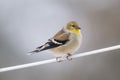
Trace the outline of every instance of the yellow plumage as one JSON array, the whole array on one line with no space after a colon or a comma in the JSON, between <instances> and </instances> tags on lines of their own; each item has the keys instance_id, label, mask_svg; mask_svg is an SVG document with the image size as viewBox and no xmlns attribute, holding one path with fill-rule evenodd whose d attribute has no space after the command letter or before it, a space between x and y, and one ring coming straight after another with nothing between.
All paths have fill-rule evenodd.
<instances>
[{"instance_id":1,"label":"yellow plumage","mask_svg":"<svg viewBox=\"0 0 120 80\"><path fill-rule=\"evenodd\" d=\"M56 56L56 60L59 62L61 61L61 57L65 54L67 54L67 57L65 57L69 60L70 60L73 58L71 57L73 53L79 49L82 39L81 30L81 28L80 28L78 23L74 21L71 21L67 23L68 24L61 29L63 30L61 30L50 39L49 38L48 42L43 45L39 47L35 50L30 53L37 53L44 50L48 50L52 51L55 56Z\"/></svg>"}]
</instances>

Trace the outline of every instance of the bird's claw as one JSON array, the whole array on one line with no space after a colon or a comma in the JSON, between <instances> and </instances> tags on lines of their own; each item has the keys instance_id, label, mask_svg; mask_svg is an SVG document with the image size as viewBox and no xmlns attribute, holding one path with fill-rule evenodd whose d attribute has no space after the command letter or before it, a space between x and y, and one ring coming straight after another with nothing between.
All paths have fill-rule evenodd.
<instances>
[{"instance_id":1,"label":"bird's claw","mask_svg":"<svg viewBox=\"0 0 120 80\"><path fill-rule=\"evenodd\" d=\"M68 61L72 60L72 55L69 53L68 53L66 58L68 59L66 60L70 60Z\"/></svg>"},{"instance_id":2,"label":"bird's claw","mask_svg":"<svg viewBox=\"0 0 120 80\"><path fill-rule=\"evenodd\" d=\"M62 62L64 60L60 57L56 57L56 61L58 62Z\"/></svg>"}]
</instances>

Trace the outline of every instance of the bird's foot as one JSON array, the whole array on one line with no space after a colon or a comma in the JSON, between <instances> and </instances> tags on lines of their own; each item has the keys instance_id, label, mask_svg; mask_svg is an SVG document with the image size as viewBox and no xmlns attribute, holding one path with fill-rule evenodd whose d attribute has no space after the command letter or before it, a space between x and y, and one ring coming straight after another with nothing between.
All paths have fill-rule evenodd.
<instances>
[{"instance_id":1,"label":"bird's foot","mask_svg":"<svg viewBox=\"0 0 120 80\"><path fill-rule=\"evenodd\" d=\"M62 62L63 61L62 57L56 57L56 61L58 62Z\"/></svg>"},{"instance_id":2,"label":"bird's foot","mask_svg":"<svg viewBox=\"0 0 120 80\"><path fill-rule=\"evenodd\" d=\"M66 58L68 59L66 60L70 60L68 61L72 60L72 54L68 53Z\"/></svg>"}]
</instances>

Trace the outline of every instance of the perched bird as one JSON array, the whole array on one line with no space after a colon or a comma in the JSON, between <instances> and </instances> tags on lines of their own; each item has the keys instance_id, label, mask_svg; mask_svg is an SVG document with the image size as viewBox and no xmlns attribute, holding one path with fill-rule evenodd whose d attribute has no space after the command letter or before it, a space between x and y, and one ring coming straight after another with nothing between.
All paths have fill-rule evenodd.
<instances>
[{"instance_id":1,"label":"perched bird","mask_svg":"<svg viewBox=\"0 0 120 80\"><path fill-rule=\"evenodd\" d=\"M56 56L56 60L59 62L63 61L62 60L62 57L65 53L67 56L66 55L67 60L72 60L72 54L79 49L81 42L82 39L81 28L80 28L78 23L74 21L69 21L71 22L68 22L66 26L65 26L56 34L43 45L39 47L35 48L37 49L29 53L35 54L33 53L37 53L41 51L48 50L52 51L55 56Z\"/></svg>"}]
</instances>

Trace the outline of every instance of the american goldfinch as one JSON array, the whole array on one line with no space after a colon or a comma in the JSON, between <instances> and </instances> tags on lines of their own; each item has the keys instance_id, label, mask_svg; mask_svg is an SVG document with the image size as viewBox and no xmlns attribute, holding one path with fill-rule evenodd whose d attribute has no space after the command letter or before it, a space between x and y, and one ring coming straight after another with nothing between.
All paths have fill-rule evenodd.
<instances>
[{"instance_id":1,"label":"american goldfinch","mask_svg":"<svg viewBox=\"0 0 120 80\"><path fill-rule=\"evenodd\" d=\"M63 61L62 60L62 57L65 53L67 56L66 55L67 60L72 60L72 54L79 49L81 43L82 37L81 32L81 28L80 28L78 23L74 21L69 21L71 22L68 22L66 26L65 26L56 34L43 45L39 47L35 48L37 49L29 53L35 54L33 53L37 53L41 51L48 50L52 51L55 56L56 56L56 60L59 62Z\"/></svg>"}]
</instances>

